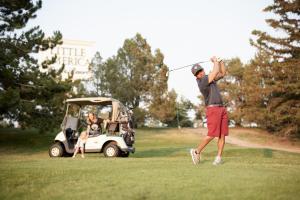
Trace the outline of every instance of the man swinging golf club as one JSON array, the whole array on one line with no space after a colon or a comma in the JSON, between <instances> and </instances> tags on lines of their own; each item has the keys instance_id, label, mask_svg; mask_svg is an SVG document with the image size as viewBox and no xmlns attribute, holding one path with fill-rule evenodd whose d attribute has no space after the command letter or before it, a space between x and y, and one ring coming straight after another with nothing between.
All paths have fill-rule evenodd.
<instances>
[{"instance_id":1,"label":"man swinging golf club","mask_svg":"<svg viewBox=\"0 0 300 200\"><path fill-rule=\"evenodd\" d=\"M224 77L225 73L225 68L223 60L218 60L215 56L210 59L213 64L213 70L210 74L206 75L203 68L198 64L194 65L191 70L197 81L199 89L203 96L205 101L207 122L208 132L207 136L203 140L196 149L191 149L190 153L194 164L198 164L201 159L200 155L206 145L216 137L218 137L218 152L213 164L218 165L222 163L222 159L221 158L224 147L225 142L225 138L228 134L228 118L226 109L223 105L223 102L219 90L217 86L217 81Z\"/></svg>"}]
</instances>

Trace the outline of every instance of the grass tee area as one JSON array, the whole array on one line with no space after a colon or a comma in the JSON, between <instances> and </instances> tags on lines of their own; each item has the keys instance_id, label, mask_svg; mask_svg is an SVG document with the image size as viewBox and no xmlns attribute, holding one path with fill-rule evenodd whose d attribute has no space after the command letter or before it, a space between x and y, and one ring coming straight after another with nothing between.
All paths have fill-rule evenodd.
<instances>
[{"instance_id":1,"label":"grass tee area","mask_svg":"<svg viewBox=\"0 0 300 200\"><path fill-rule=\"evenodd\" d=\"M176 129L147 129L137 130L136 137L136 153L127 158L106 159L102 154L87 154L85 159L77 158L65 158L53 159L48 156L48 148L55 136L49 134L43 135L30 131L0 130L0 199L116 199L257 199L299 199L300 193L300 154L266 149L253 149L229 145L225 145L224 164L220 166L213 166L212 162L216 154L216 142L211 143L202 155L203 159L202 163L196 166L192 164L188 149L197 145L201 136L195 133L193 129L180 132Z\"/></svg>"}]
</instances>

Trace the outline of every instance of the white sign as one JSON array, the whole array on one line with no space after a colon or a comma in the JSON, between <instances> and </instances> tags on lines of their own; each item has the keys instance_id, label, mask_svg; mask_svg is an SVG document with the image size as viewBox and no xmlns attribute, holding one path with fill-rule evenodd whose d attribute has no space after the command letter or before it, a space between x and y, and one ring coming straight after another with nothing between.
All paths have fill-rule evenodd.
<instances>
[{"instance_id":1,"label":"white sign","mask_svg":"<svg viewBox=\"0 0 300 200\"><path fill-rule=\"evenodd\" d=\"M65 79L73 73L73 80L79 80L77 79L84 80L91 78L91 73L89 67L92 58L95 52L93 48L94 42L71 40L63 39L63 44L57 46L53 49L48 49L47 51L41 52L39 59L41 62L47 59L50 59L56 55L57 56L56 63L50 66L52 68L57 69L61 68L62 64L66 64L63 72L62 73L62 79Z\"/></svg>"}]
</instances>

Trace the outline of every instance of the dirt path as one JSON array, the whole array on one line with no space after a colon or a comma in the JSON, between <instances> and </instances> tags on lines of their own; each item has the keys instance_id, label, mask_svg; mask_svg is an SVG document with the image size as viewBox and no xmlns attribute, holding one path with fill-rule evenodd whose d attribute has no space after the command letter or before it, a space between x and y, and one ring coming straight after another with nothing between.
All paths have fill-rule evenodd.
<instances>
[{"instance_id":1,"label":"dirt path","mask_svg":"<svg viewBox=\"0 0 300 200\"><path fill-rule=\"evenodd\" d=\"M300 148L298 147L293 147L289 146L287 147L280 145L274 145L259 144L239 139L234 136L230 136L226 138L226 143L232 144L244 147L255 148L264 148L276 150L291 152L296 153L300 153Z\"/></svg>"},{"instance_id":2,"label":"dirt path","mask_svg":"<svg viewBox=\"0 0 300 200\"><path fill-rule=\"evenodd\" d=\"M260 130L251 129L243 128L231 128L230 131L229 135L226 139L226 143L227 143L244 147L253 148L264 148L283 151L291 152L296 153L300 153L300 141L291 141L285 138L274 136ZM184 130L184 132L186 131L191 132L205 136L207 132L207 128L198 128L196 129L192 129Z\"/></svg>"}]
</instances>

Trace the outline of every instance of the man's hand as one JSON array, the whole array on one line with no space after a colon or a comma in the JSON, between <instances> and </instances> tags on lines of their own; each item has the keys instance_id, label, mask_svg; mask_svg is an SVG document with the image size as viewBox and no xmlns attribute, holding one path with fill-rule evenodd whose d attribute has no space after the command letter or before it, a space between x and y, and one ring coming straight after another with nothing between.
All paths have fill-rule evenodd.
<instances>
[{"instance_id":1,"label":"man's hand","mask_svg":"<svg viewBox=\"0 0 300 200\"><path fill-rule=\"evenodd\" d=\"M226 71L224 61L222 60L218 63L220 63L220 74L223 78L226 74Z\"/></svg>"},{"instance_id":2,"label":"man's hand","mask_svg":"<svg viewBox=\"0 0 300 200\"><path fill-rule=\"evenodd\" d=\"M220 70L218 74L216 76L214 80L217 81L223 78L226 74L226 72L224 62L221 58L220 61L218 57L218 61L220 65Z\"/></svg>"},{"instance_id":3,"label":"man's hand","mask_svg":"<svg viewBox=\"0 0 300 200\"><path fill-rule=\"evenodd\" d=\"M218 57L214 56L210 59L212 61L210 62L214 62L212 63L218 62L217 58Z\"/></svg>"},{"instance_id":4,"label":"man's hand","mask_svg":"<svg viewBox=\"0 0 300 200\"><path fill-rule=\"evenodd\" d=\"M219 62L217 61L217 57L215 56L214 55L211 59L211 60L214 64L213 70L208 76L208 82L211 83L216 77L220 70Z\"/></svg>"}]
</instances>

